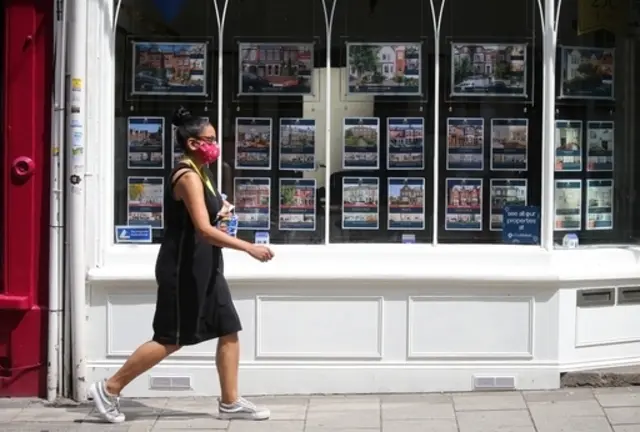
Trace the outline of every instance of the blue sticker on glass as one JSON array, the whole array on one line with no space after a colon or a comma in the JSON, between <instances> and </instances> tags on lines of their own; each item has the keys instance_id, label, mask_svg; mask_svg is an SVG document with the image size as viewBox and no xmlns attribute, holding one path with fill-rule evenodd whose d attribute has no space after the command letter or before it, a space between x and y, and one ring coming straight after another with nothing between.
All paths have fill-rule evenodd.
<instances>
[{"instance_id":1,"label":"blue sticker on glass","mask_svg":"<svg viewBox=\"0 0 640 432\"><path fill-rule=\"evenodd\" d=\"M116 243L152 243L152 226L115 226L115 233Z\"/></svg>"}]
</instances>

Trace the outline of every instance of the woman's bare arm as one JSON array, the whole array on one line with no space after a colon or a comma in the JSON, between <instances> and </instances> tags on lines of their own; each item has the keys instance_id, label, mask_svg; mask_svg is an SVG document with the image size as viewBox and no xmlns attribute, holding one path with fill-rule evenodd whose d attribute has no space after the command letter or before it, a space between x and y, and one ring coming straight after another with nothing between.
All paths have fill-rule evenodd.
<instances>
[{"instance_id":1,"label":"woman's bare arm","mask_svg":"<svg viewBox=\"0 0 640 432\"><path fill-rule=\"evenodd\" d=\"M184 202L186 208L190 216L196 231L200 235L209 243L216 246L230 248L248 253L253 244L228 235L222 231L211 225L207 208L204 199L204 192L202 180L195 172L190 171L181 176L174 187L174 193L176 198ZM176 177L180 172L178 170Z\"/></svg>"}]
</instances>

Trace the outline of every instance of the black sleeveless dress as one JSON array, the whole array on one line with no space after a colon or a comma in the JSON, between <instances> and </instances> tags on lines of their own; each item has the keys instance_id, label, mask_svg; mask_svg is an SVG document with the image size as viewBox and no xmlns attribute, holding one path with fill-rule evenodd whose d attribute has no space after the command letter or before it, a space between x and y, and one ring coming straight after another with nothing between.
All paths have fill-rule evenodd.
<instances>
[{"instance_id":1,"label":"black sleeveless dress","mask_svg":"<svg viewBox=\"0 0 640 432\"><path fill-rule=\"evenodd\" d=\"M153 324L154 335L153 340L162 344L173 345L193 345L208 340L235 333L242 329L239 317L235 308L228 285L223 274L223 260L221 248L208 244L195 231L193 223L183 202L175 200L173 196L173 189L181 174L173 181L173 176L179 170L187 169L196 172L189 164L179 163L170 175L164 195L165 222L164 237L157 259L155 273L158 286L156 309ZM211 223L215 222L216 216L223 206L222 198L214 186L215 195L204 183L204 196ZM215 184L210 170L203 168L203 173Z\"/></svg>"}]
</instances>

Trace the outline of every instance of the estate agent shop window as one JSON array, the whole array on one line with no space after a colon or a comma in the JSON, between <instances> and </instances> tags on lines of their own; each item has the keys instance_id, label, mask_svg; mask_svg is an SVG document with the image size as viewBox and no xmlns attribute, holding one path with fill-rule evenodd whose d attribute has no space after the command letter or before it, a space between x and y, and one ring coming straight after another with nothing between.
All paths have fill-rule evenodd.
<instances>
[{"instance_id":1,"label":"estate agent shop window","mask_svg":"<svg viewBox=\"0 0 640 432\"><path fill-rule=\"evenodd\" d=\"M238 235L249 241L285 244L362 243L430 243L435 233L439 243L539 243L542 167L541 143L545 127L542 116L542 32L537 1L490 1L447 0L440 25L440 89L435 93L435 37L430 1L416 0L399 6L391 0L288 1L273 3L257 0L228 0L222 43L224 50L218 53L218 20L213 1L122 0L117 25L115 225L151 226L154 244L162 240L164 179L181 156L175 146L170 118L178 104L208 119L222 132L223 160L221 189L235 205L239 220ZM637 238L635 187L637 183L635 142L636 78L636 37L624 22L584 18L594 13L585 0L564 0L559 18L556 82L555 161L554 226L556 244L630 243ZM222 56L222 106L218 105L218 60ZM331 37L327 41L326 22L331 22ZM222 124L218 125L218 110L222 110Z\"/></svg>"}]
</instances>

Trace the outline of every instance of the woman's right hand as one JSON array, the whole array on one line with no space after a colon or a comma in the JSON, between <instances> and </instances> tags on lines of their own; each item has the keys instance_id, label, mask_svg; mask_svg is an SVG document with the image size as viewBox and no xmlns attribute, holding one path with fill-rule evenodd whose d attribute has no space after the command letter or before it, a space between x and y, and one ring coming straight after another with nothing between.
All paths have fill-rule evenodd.
<instances>
[{"instance_id":1,"label":"woman's right hand","mask_svg":"<svg viewBox=\"0 0 640 432\"><path fill-rule=\"evenodd\" d=\"M253 244L248 250L248 253L255 259L262 262L266 262L272 259L274 255L273 251L269 248L265 246Z\"/></svg>"}]
</instances>

